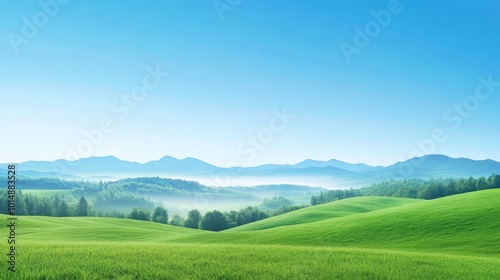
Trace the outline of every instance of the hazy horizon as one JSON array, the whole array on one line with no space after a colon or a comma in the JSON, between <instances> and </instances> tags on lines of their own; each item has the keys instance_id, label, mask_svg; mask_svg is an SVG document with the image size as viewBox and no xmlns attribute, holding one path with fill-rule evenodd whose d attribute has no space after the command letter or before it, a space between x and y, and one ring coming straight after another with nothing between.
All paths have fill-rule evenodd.
<instances>
[{"instance_id":1,"label":"hazy horizon","mask_svg":"<svg viewBox=\"0 0 500 280\"><path fill-rule=\"evenodd\" d=\"M364 164L373 167L387 167L403 161L398 161L391 163L387 165L374 165L368 164L364 162L350 162L341 160L336 158L324 159L319 159L307 158L297 162L285 163L277 163L273 162L265 163L260 165L242 166L231 166L234 167L257 167L265 165L289 165L291 166L296 165L305 161L310 161L327 162L332 160L341 162L349 164ZM133 160L125 159L112 155L103 155L101 156L92 156L84 158L79 158L71 161L76 161L84 159L95 158L101 158L112 157L125 162L144 164L152 162L158 161L166 157L172 158L176 160L195 159L207 163L216 167L225 168L227 166L219 166L203 159L198 158L189 156L182 158L177 158L172 156L166 155L159 158L149 160L145 161L137 161ZM477 159L465 157L454 157L442 154L426 154L425 156L441 156L448 157L454 159L468 159L476 161L480 161L489 160L498 161L491 158L483 158ZM19 162L0 162L0 164L5 164L12 163L19 164L29 162L51 162L59 160L67 160L65 159L62 158L53 160L39 159L30 160Z\"/></svg>"}]
</instances>

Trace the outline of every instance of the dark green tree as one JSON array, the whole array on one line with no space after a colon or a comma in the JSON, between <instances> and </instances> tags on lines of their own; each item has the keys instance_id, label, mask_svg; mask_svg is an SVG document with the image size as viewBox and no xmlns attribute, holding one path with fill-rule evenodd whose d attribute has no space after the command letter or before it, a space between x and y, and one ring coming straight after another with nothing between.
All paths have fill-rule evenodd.
<instances>
[{"instance_id":1,"label":"dark green tree","mask_svg":"<svg viewBox=\"0 0 500 280\"><path fill-rule=\"evenodd\" d=\"M28 215L28 211L27 210L25 201L23 193L20 191L19 191L15 198L16 204L16 211L15 211L17 215Z\"/></svg>"},{"instance_id":2,"label":"dark green tree","mask_svg":"<svg viewBox=\"0 0 500 280\"><path fill-rule=\"evenodd\" d=\"M58 216L58 214L57 214L61 201L60 197L57 193L53 198L53 214L54 216Z\"/></svg>"},{"instance_id":3,"label":"dark green tree","mask_svg":"<svg viewBox=\"0 0 500 280\"><path fill-rule=\"evenodd\" d=\"M43 198L39 201L41 202L35 206L34 210L37 214L35 215L48 216L52 216L53 213L52 204L49 198Z\"/></svg>"},{"instance_id":4,"label":"dark green tree","mask_svg":"<svg viewBox=\"0 0 500 280\"><path fill-rule=\"evenodd\" d=\"M492 188L500 188L500 175L492 175L490 178Z\"/></svg>"},{"instance_id":5,"label":"dark green tree","mask_svg":"<svg viewBox=\"0 0 500 280\"><path fill-rule=\"evenodd\" d=\"M215 210L206 213L201 222L201 228L205 230L218 231L224 230L228 228L227 221L225 216L222 212Z\"/></svg>"},{"instance_id":6,"label":"dark green tree","mask_svg":"<svg viewBox=\"0 0 500 280\"><path fill-rule=\"evenodd\" d=\"M476 180L476 189L479 190L484 190L488 188L488 184L485 177L481 177L477 179Z\"/></svg>"},{"instance_id":7,"label":"dark green tree","mask_svg":"<svg viewBox=\"0 0 500 280\"><path fill-rule=\"evenodd\" d=\"M311 199L310 204L313 206L318 204L318 197L316 196L312 196Z\"/></svg>"},{"instance_id":8,"label":"dark green tree","mask_svg":"<svg viewBox=\"0 0 500 280\"><path fill-rule=\"evenodd\" d=\"M84 197L85 196L81 196L81 197L78 203L76 211L76 215L79 216L88 216L89 214L89 207L88 203Z\"/></svg>"},{"instance_id":9,"label":"dark green tree","mask_svg":"<svg viewBox=\"0 0 500 280\"><path fill-rule=\"evenodd\" d=\"M151 213L149 210L142 208L134 208L131 214L130 213L130 218L137 220L150 221Z\"/></svg>"},{"instance_id":10,"label":"dark green tree","mask_svg":"<svg viewBox=\"0 0 500 280\"><path fill-rule=\"evenodd\" d=\"M61 217L68 217L70 215L69 208L65 200L63 199L62 199L57 210L56 211L56 216Z\"/></svg>"},{"instance_id":11,"label":"dark green tree","mask_svg":"<svg viewBox=\"0 0 500 280\"><path fill-rule=\"evenodd\" d=\"M37 206L40 202L40 200L38 197L28 193L29 194L24 195L24 199L26 207L26 209L28 213L28 215L40 215L35 211L37 207Z\"/></svg>"},{"instance_id":12,"label":"dark green tree","mask_svg":"<svg viewBox=\"0 0 500 280\"><path fill-rule=\"evenodd\" d=\"M282 207L283 206L289 206L293 205L293 201L290 200L283 196L277 196L279 197L274 197L270 199L265 198L261 205L262 207L270 209L278 209Z\"/></svg>"},{"instance_id":13,"label":"dark green tree","mask_svg":"<svg viewBox=\"0 0 500 280\"><path fill-rule=\"evenodd\" d=\"M195 209L188 212L188 217L186 221L185 222L184 226L189 228L198 229L199 227L202 216L200 212L199 211Z\"/></svg>"},{"instance_id":14,"label":"dark green tree","mask_svg":"<svg viewBox=\"0 0 500 280\"><path fill-rule=\"evenodd\" d=\"M228 227L229 228L235 227L240 225L239 222L240 221L239 214L237 211L231 210L233 211L227 212L225 213Z\"/></svg>"},{"instance_id":15,"label":"dark green tree","mask_svg":"<svg viewBox=\"0 0 500 280\"><path fill-rule=\"evenodd\" d=\"M170 225L175 226L183 226L185 222L185 220L180 216L176 214L175 214L172 219L170 223Z\"/></svg>"},{"instance_id":16,"label":"dark green tree","mask_svg":"<svg viewBox=\"0 0 500 280\"><path fill-rule=\"evenodd\" d=\"M168 212L164 207L160 206L158 206L154 211L152 218L152 221L155 222L166 224L168 224Z\"/></svg>"}]
</instances>

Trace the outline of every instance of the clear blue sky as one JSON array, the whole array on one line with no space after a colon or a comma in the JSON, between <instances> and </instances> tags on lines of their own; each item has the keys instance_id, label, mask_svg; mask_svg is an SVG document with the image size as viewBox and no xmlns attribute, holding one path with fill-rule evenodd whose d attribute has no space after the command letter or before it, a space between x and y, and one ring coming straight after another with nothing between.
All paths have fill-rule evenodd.
<instances>
[{"instance_id":1,"label":"clear blue sky","mask_svg":"<svg viewBox=\"0 0 500 280\"><path fill-rule=\"evenodd\" d=\"M323 160L334 158L349 162L363 162L374 165L387 165L407 158L419 147L414 143L430 137L434 128L441 128L447 135L446 141L437 144L434 152L456 157L500 160L500 86L466 118L449 111L475 93L481 75L500 82L500 2L492 1L400 1L399 13L393 14L388 25L380 28L368 44L347 60L340 47L342 42L354 45L355 27L363 28L374 19L371 12L386 9L390 1L246 1L219 16L212 1L72 1L59 7L49 20L14 50L12 35L23 36L24 17L31 23L43 10L36 1L12 1L0 0L0 90L1 162L63 159L86 138L81 131L95 129L103 119L111 119L115 131L105 134L102 143L92 146L91 156L113 155L126 160L144 162L168 155L179 158L194 157L222 167L232 160L243 167L271 163L295 163L308 158ZM127 117L111 109L113 102L130 93L148 75L147 66L170 73ZM284 109L295 116L283 130L274 132L272 140L252 145L247 138L269 130L274 110Z\"/></svg>"}]
</instances>

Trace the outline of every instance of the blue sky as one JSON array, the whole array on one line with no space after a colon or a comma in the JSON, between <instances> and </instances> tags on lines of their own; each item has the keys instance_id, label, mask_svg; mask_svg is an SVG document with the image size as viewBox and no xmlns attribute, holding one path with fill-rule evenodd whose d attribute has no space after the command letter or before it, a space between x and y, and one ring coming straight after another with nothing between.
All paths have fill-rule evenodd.
<instances>
[{"instance_id":1,"label":"blue sky","mask_svg":"<svg viewBox=\"0 0 500 280\"><path fill-rule=\"evenodd\" d=\"M374 165L386 165L428 152L445 154L450 156L500 160L499 129L500 82L499 19L500 5L497 1L395 1L244 1L219 16L216 7L228 7L227 1L74 1L50 6L54 13L43 22L44 8L36 1L0 1L0 84L2 141L0 147L2 162L15 162L91 156L113 155L126 160L144 162L170 155L178 158L195 157L219 166L231 164L250 166L268 163L295 163L308 158L323 160L334 158L349 162L363 162ZM128 96L156 68L170 74L147 93L147 97L124 116L122 96ZM370 42L347 60L340 46L344 43L355 47L356 28L363 30L375 20L372 11L377 12L389 11L390 19L369 35ZM83 131L95 131L103 120L111 122L113 130L92 144ZM293 117L273 129L270 124L283 109ZM493 81L493 87L482 86L483 99L474 98L476 88L482 85L478 77ZM427 141L436 129L446 134L445 139ZM22 34L27 21L34 25L37 32ZM467 104L461 115L454 105ZM395 4L399 12L393 13L387 8Z\"/></svg>"}]
</instances>

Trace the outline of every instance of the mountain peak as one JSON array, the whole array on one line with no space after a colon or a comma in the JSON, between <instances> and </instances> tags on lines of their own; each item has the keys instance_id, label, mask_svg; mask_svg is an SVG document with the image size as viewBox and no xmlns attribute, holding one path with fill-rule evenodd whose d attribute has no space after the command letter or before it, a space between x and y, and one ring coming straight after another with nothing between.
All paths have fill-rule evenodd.
<instances>
[{"instance_id":1,"label":"mountain peak","mask_svg":"<svg viewBox=\"0 0 500 280\"><path fill-rule=\"evenodd\" d=\"M155 161L150 161L152 162L167 161L176 161L180 160L171 156L165 156L161 158L160 159Z\"/></svg>"}]
</instances>

